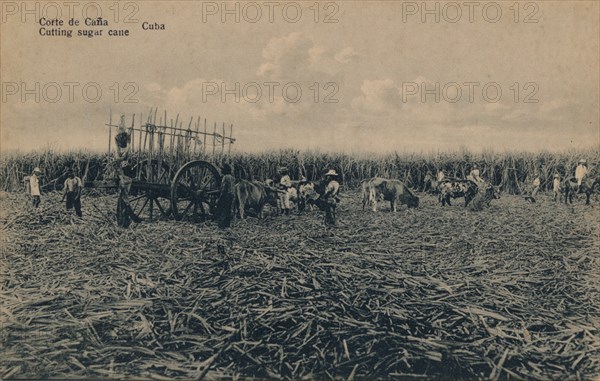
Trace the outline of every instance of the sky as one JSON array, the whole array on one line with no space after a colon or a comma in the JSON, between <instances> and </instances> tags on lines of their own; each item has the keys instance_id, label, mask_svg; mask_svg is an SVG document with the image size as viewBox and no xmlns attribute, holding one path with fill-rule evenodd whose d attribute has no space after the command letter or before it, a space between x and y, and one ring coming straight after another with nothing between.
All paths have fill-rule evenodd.
<instances>
[{"instance_id":1,"label":"sky","mask_svg":"<svg viewBox=\"0 0 600 381\"><path fill-rule=\"evenodd\" d=\"M123 114L145 120L151 108L167 111L169 120L177 115L186 123L192 118L206 119L209 126L234 124L235 151L248 152L287 148L343 152L420 152L461 150L567 150L600 146L600 3L596 1L474 2L471 8L463 2L360 1L302 2L140 1L54 2L54 6L33 2L3 2L0 29L0 64L2 87L0 149L27 151L48 147L60 150L107 150L108 132L105 124ZM95 20L98 10L108 26L85 26L85 15ZM73 37L43 35L56 28L73 30ZM77 36L77 30L102 31L102 36ZM64 26L40 25L58 17ZM108 36L114 30L128 30L129 36ZM70 12L80 26L68 26ZM143 30L156 23L165 30Z\"/></svg>"}]
</instances>

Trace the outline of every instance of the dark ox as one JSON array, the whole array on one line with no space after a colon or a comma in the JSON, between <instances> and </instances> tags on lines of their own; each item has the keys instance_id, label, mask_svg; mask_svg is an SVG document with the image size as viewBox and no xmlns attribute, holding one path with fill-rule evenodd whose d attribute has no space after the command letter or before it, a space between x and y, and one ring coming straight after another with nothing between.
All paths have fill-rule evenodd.
<instances>
[{"instance_id":1,"label":"dark ox","mask_svg":"<svg viewBox=\"0 0 600 381\"><path fill-rule=\"evenodd\" d=\"M490 207L491 200L496 199L500 199L500 188L487 184L480 189L473 199L470 205L471 210L481 210L486 207Z\"/></svg>"},{"instance_id":2,"label":"dark ox","mask_svg":"<svg viewBox=\"0 0 600 381\"><path fill-rule=\"evenodd\" d=\"M242 180L234 186L235 198L235 205L240 214L240 218L243 219L247 210L252 209L257 214L259 218L262 218L262 210L267 203L276 206L277 195L275 189L257 181L252 181Z\"/></svg>"},{"instance_id":3,"label":"dark ox","mask_svg":"<svg viewBox=\"0 0 600 381\"><path fill-rule=\"evenodd\" d=\"M600 177L594 177L586 176L583 180L580 188L580 192L586 194L586 205L590 205L590 198L591 194L600 192ZM562 185L562 190L564 191L565 199L565 204L568 202L572 204L573 200L573 196L577 191L577 181L574 177L565 179Z\"/></svg>"},{"instance_id":4,"label":"dark ox","mask_svg":"<svg viewBox=\"0 0 600 381\"><path fill-rule=\"evenodd\" d=\"M438 186L439 194L439 200L443 206L447 204L447 205L451 206L451 198L457 198L464 197L465 202L464 206L466 207L474 198L478 191L478 186L474 181L468 180L449 180L451 179L441 181Z\"/></svg>"},{"instance_id":5,"label":"dark ox","mask_svg":"<svg viewBox=\"0 0 600 381\"><path fill-rule=\"evenodd\" d=\"M378 199L382 199L386 201L390 201L390 210L396 213L398 204L404 204L411 208L415 208L419 206L419 199L412 190L407 187L404 183L399 180L378 178L376 177L368 181L365 190L368 190L368 199L372 206L372 211L377 211L377 203ZM365 202L363 196L363 206Z\"/></svg>"}]
</instances>

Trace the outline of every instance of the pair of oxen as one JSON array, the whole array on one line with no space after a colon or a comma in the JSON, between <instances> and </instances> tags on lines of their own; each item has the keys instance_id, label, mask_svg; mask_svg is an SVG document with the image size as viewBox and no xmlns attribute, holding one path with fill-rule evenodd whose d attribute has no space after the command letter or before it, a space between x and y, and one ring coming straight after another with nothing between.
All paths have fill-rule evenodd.
<instances>
[{"instance_id":1,"label":"pair of oxen","mask_svg":"<svg viewBox=\"0 0 600 381\"><path fill-rule=\"evenodd\" d=\"M370 205L373 211L377 211L377 202L381 200L390 201L391 210L396 212L399 204L404 204L411 208L415 208L419 206L419 197L408 187L401 180L389 179L377 177L361 182L362 200L363 209ZM464 198L465 202L465 207L480 194L482 203L488 205L492 199L496 199L500 197L500 189L483 182L479 183L469 180L446 179L439 182L436 187L439 194L439 200L442 205L451 205L451 199L456 198Z\"/></svg>"}]
</instances>

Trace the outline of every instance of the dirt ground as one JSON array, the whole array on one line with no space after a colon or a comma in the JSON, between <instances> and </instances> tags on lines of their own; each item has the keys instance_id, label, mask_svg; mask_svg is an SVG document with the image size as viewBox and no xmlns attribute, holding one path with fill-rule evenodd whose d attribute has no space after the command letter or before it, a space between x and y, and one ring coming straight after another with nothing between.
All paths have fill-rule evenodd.
<instances>
[{"instance_id":1,"label":"dirt ground","mask_svg":"<svg viewBox=\"0 0 600 381\"><path fill-rule=\"evenodd\" d=\"M537 203L529 203L519 196L504 196L479 213L459 206L441 207L434 196L421 195L421 207L390 213L388 203L377 213L361 210L358 192L345 192L338 210L338 227L324 228L320 211L237 221L232 229L221 231L213 223L197 224L169 221L135 224L124 230L114 224L115 197L83 197L83 221L64 211L58 194L44 195L40 210L32 210L25 195L2 194L0 224L1 253L0 374L2 378L64 378L221 379L260 378L369 380L374 379L531 379L536 380L597 379L600 375L600 274L599 203L586 207L581 199L571 206L553 202L549 195L539 195Z\"/></svg>"}]
</instances>

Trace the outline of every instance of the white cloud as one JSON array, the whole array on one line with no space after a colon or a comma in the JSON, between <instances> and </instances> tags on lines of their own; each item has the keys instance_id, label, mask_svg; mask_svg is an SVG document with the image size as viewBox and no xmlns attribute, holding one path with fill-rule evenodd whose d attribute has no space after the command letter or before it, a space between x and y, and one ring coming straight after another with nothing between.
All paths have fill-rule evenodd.
<instances>
[{"instance_id":1,"label":"white cloud","mask_svg":"<svg viewBox=\"0 0 600 381\"><path fill-rule=\"evenodd\" d=\"M400 89L395 85L393 80L388 78L381 80L364 80L361 86L361 94L352 100L352 105L355 109L367 111L375 113L386 113L398 110L401 104Z\"/></svg>"},{"instance_id":2,"label":"white cloud","mask_svg":"<svg viewBox=\"0 0 600 381\"><path fill-rule=\"evenodd\" d=\"M342 66L352 60L357 54L353 48L349 46L336 53L333 49L323 44L317 43L311 38L299 32L295 32L285 36L272 38L263 49L262 54L264 60L260 65L257 71L257 75L267 77L274 80L287 80L313 82L331 81L343 71Z\"/></svg>"},{"instance_id":3,"label":"white cloud","mask_svg":"<svg viewBox=\"0 0 600 381\"><path fill-rule=\"evenodd\" d=\"M343 49L334 56L335 60L341 63L349 63L354 57L358 56L357 52L350 46L347 47Z\"/></svg>"}]
</instances>

